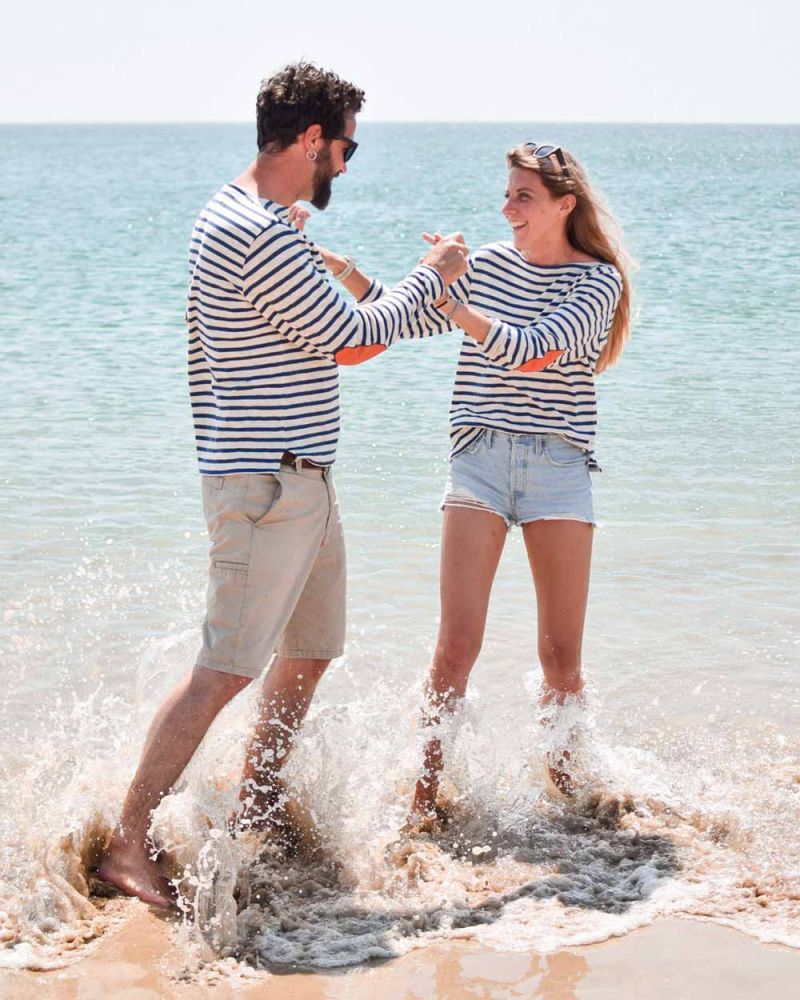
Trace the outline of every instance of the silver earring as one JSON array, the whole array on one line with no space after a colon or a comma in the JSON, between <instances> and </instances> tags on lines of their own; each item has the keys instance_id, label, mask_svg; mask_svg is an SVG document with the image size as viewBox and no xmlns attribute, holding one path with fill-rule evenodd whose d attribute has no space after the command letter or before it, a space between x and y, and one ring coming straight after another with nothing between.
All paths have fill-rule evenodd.
<instances>
[{"instance_id":1,"label":"silver earring","mask_svg":"<svg viewBox=\"0 0 800 1000\"><path fill-rule=\"evenodd\" d=\"M306 156L309 161L316 161L318 157L317 151L312 149L306 152Z\"/></svg>"}]
</instances>

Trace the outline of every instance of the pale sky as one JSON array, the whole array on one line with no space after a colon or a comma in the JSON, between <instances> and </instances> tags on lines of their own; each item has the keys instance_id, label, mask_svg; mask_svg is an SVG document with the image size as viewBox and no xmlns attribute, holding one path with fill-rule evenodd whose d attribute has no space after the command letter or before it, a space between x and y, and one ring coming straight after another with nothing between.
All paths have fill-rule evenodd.
<instances>
[{"instance_id":1,"label":"pale sky","mask_svg":"<svg viewBox=\"0 0 800 1000\"><path fill-rule=\"evenodd\" d=\"M17 0L4 13L0 46L0 122L252 121L259 80L287 62L305 57L350 79L368 92L363 121L475 121L800 122L800 4L795 0L452 0L410 0L393 4L355 0L287 0L283 3L249 0L104 0Z\"/></svg>"}]
</instances>

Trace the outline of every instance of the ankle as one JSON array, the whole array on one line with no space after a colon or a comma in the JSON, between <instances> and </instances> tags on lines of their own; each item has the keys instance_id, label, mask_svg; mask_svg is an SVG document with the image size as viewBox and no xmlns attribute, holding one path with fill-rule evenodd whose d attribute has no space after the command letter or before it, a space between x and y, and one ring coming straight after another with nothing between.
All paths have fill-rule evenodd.
<instances>
[{"instance_id":1,"label":"ankle","mask_svg":"<svg viewBox=\"0 0 800 1000\"><path fill-rule=\"evenodd\" d=\"M436 803L438 791L438 784L428 779L420 779L416 785L412 803L412 811L422 815L429 815L435 812Z\"/></svg>"}]
</instances>

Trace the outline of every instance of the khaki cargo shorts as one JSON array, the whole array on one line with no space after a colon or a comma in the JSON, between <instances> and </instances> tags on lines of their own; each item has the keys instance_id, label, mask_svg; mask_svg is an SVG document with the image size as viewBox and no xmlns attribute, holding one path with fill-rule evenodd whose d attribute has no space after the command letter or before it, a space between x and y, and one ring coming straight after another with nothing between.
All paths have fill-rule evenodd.
<instances>
[{"instance_id":1,"label":"khaki cargo shorts","mask_svg":"<svg viewBox=\"0 0 800 1000\"><path fill-rule=\"evenodd\" d=\"M332 659L343 654L345 631L346 566L343 530L330 471L306 467L299 471L284 465L278 474L247 474L201 477L204 507L211 542L207 608L203 629L203 645L196 662L197 666L253 678L259 675L274 653L290 658Z\"/></svg>"}]
</instances>

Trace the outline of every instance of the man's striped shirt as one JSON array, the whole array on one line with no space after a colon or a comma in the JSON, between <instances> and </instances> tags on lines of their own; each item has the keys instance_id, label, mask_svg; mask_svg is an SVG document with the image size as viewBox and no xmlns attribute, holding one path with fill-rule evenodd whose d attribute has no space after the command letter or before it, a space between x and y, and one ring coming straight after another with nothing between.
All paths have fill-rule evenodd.
<instances>
[{"instance_id":1,"label":"man's striped shirt","mask_svg":"<svg viewBox=\"0 0 800 1000\"><path fill-rule=\"evenodd\" d=\"M491 428L513 433L555 433L592 454L597 422L594 368L609 331L622 289L620 273L608 263L578 263L548 266L530 264L510 242L488 243L471 256L468 272L450 287L451 295L493 318L493 325L482 345L465 335L460 353L450 411L451 458L469 446L484 429ZM401 337L420 337L455 329L454 325L430 305ZM377 301L385 289L375 280L361 301Z\"/></svg>"},{"instance_id":2,"label":"man's striped shirt","mask_svg":"<svg viewBox=\"0 0 800 1000\"><path fill-rule=\"evenodd\" d=\"M286 221L288 209L273 202L264 203L235 185L227 184L208 202L195 223L190 246L190 284L187 310L189 383L200 472L207 475L277 472L285 450L325 466L334 462L339 432L339 396L337 355L358 346L387 345L399 337L415 315L444 292L444 282L434 269L421 265L377 303L353 306L332 287L319 253L307 237Z\"/></svg>"}]
</instances>

